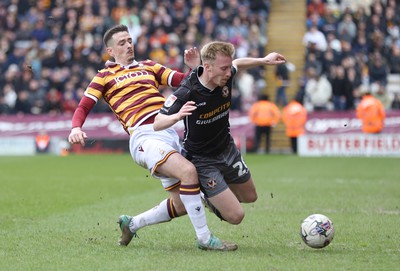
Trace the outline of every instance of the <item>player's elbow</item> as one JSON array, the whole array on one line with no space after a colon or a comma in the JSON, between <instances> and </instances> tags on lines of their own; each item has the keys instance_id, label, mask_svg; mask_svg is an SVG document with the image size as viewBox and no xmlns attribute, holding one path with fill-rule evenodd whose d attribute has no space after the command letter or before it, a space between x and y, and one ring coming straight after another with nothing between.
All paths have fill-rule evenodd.
<instances>
[{"instance_id":1,"label":"player's elbow","mask_svg":"<svg viewBox=\"0 0 400 271\"><path fill-rule=\"evenodd\" d=\"M162 124L162 122L159 117L159 116L158 114L155 118L153 125L153 126L154 131L159 131L163 129L161 122Z\"/></svg>"},{"instance_id":2,"label":"player's elbow","mask_svg":"<svg viewBox=\"0 0 400 271\"><path fill-rule=\"evenodd\" d=\"M153 125L153 129L154 131L158 131L162 130L162 129L158 123L154 122Z\"/></svg>"}]
</instances>

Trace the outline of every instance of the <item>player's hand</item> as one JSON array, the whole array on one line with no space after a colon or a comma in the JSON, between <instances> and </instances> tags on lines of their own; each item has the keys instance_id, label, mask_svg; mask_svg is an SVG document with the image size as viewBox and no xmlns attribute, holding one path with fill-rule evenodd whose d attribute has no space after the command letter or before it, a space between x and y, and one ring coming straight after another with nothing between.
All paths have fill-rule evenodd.
<instances>
[{"instance_id":1,"label":"player's hand","mask_svg":"<svg viewBox=\"0 0 400 271\"><path fill-rule=\"evenodd\" d=\"M197 108L194 101L188 101L183 105L177 114L178 114L179 121L180 120L181 120L187 116L192 115L192 112Z\"/></svg>"},{"instance_id":2,"label":"player's hand","mask_svg":"<svg viewBox=\"0 0 400 271\"><path fill-rule=\"evenodd\" d=\"M80 144L83 146L85 146L85 141L87 138L87 137L86 133L82 131L80 127L75 127L74 129L73 127L68 138L69 143L72 144Z\"/></svg>"},{"instance_id":3,"label":"player's hand","mask_svg":"<svg viewBox=\"0 0 400 271\"><path fill-rule=\"evenodd\" d=\"M184 62L189 68L193 69L200 65L201 63L200 55L199 50L195 47L191 47L193 48L186 49L184 52Z\"/></svg>"},{"instance_id":4,"label":"player's hand","mask_svg":"<svg viewBox=\"0 0 400 271\"><path fill-rule=\"evenodd\" d=\"M286 60L284 56L278 53L274 52L270 53L264 57L266 61L269 65L274 65L286 63Z\"/></svg>"}]
</instances>

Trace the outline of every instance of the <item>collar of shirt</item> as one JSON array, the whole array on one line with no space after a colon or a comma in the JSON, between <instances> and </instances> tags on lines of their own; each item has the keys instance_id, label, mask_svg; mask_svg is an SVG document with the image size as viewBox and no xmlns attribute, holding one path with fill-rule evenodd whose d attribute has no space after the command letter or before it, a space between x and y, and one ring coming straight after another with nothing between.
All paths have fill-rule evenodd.
<instances>
[{"instance_id":1,"label":"collar of shirt","mask_svg":"<svg viewBox=\"0 0 400 271\"><path fill-rule=\"evenodd\" d=\"M125 68L130 68L130 67L138 65L138 62L136 60L132 60L134 61L130 64L125 66L119 63L108 60L107 60L105 64L106 67L110 67L115 65L119 65L124 68L127 69Z\"/></svg>"},{"instance_id":2,"label":"collar of shirt","mask_svg":"<svg viewBox=\"0 0 400 271\"><path fill-rule=\"evenodd\" d=\"M197 75L199 81L202 86L209 90L209 92L211 92L215 89L210 89L203 81L201 78L201 74L202 75L204 71L204 67L202 66L198 66Z\"/></svg>"}]
</instances>

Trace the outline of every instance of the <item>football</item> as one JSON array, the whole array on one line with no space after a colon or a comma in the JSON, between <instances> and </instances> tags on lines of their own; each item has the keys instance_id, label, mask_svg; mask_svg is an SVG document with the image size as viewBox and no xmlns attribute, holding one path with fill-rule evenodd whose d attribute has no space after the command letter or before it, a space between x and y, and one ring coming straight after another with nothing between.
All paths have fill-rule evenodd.
<instances>
[{"instance_id":1,"label":"football","mask_svg":"<svg viewBox=\"0 0 400 271\"><path fill-rule=\"evenodd\" d=\"M322 248L328 246L332 241L334 237L335 231L333 223L327 216L320 214L312 214L302 221L300 232L302 239L306 245L312 248Z\"/></svg>"}]
</instances>

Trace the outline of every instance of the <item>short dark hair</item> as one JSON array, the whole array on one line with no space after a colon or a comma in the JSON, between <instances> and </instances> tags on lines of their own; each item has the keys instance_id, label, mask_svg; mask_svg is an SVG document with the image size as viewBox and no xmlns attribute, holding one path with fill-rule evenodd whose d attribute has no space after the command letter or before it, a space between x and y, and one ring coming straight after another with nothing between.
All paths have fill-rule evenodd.
<instances>
[{"instance_id":1,"label":"short dark hair","mask_svg":"<svg viewBox=\"0 0 400 271\"><path fill-rule=\"evenodd\" d=\"M263 93L258 96L258 100L263 101L269 101L269 95L264 93Z\"/></svg>"},{"instance_id":2,"label":"short dark hair","mask_svg":"<svg viewBox=\"0 0 400 271\"><path fill-rule=\"evenodd\" d=\"M128 29L129 28L125 25L121 24L119 25L117 25L107 30L105 34L104 33L103 41L105 46L107 47L109 46L109 42L112 38L113 35L120 32L129 32Z\"/></svg>"}]
</instances>

